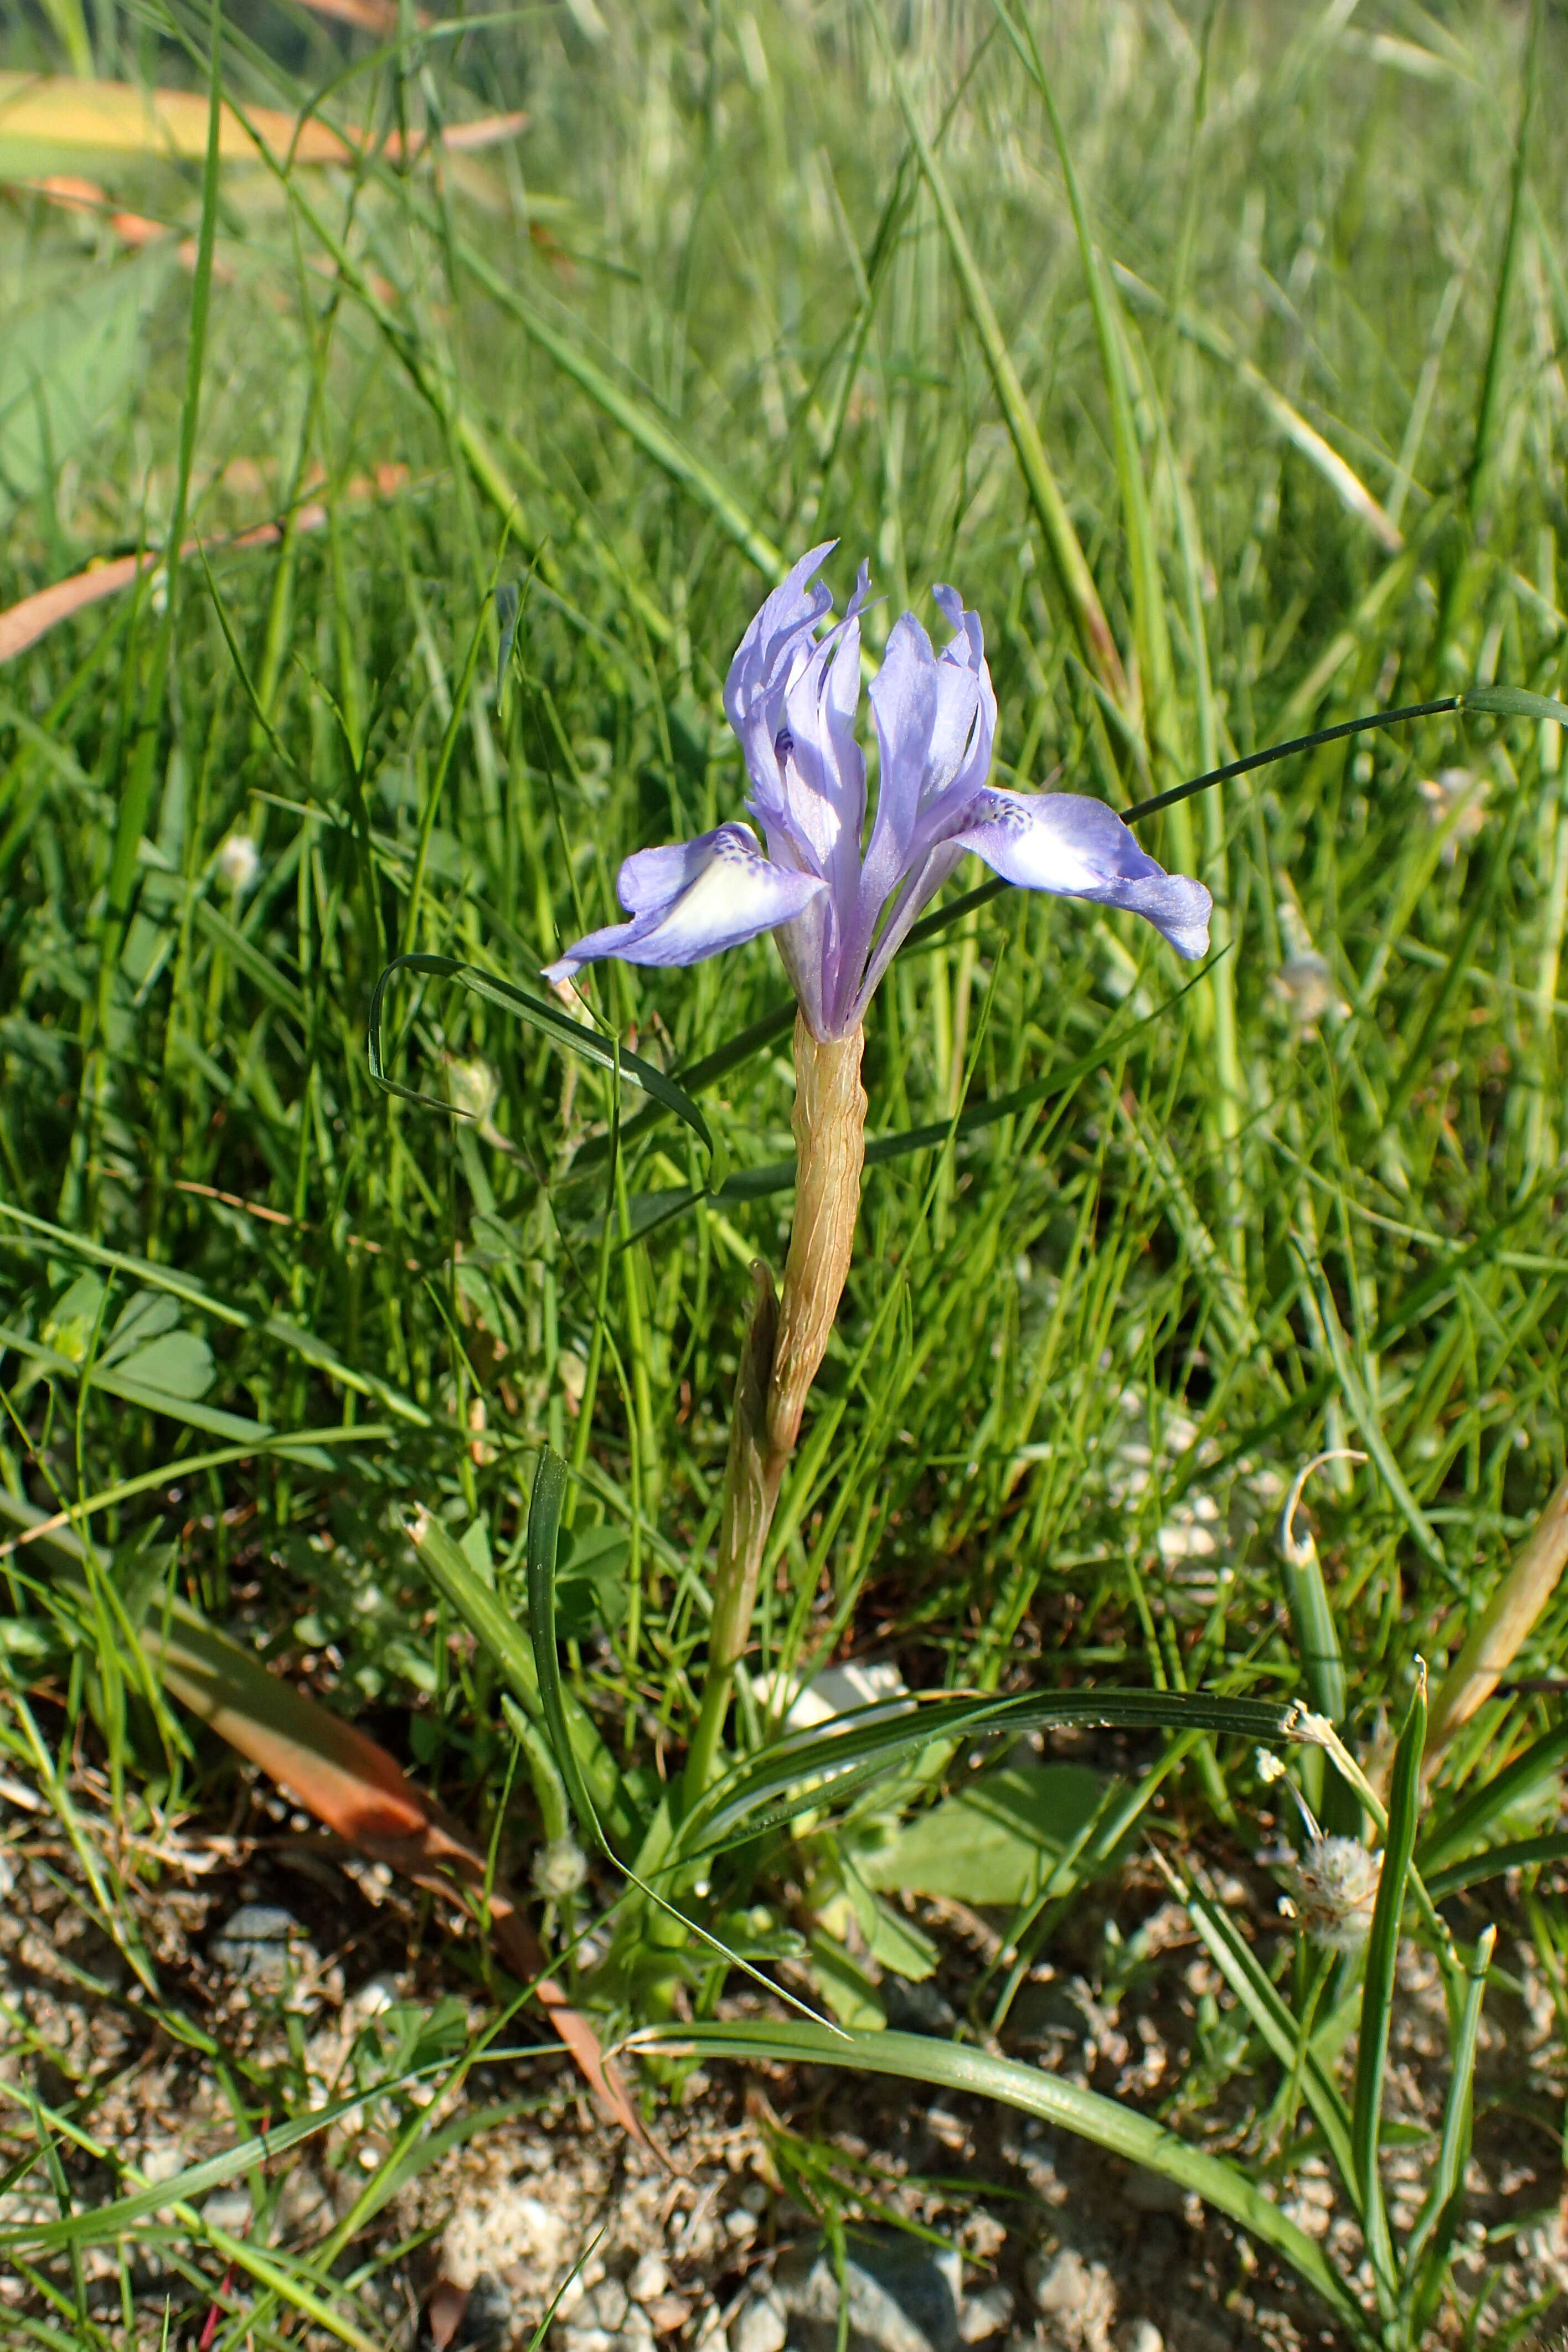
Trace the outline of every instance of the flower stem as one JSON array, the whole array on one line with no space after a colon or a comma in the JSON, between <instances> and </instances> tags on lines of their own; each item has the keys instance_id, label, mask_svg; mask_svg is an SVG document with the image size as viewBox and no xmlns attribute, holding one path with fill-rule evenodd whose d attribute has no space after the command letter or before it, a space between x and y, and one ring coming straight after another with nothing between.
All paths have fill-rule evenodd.
<instances>
[{"instance_id":1,"label":"flower stem","mask_svg":"<svg viewBox=\"0 0 1568 2352\"><path fill-rule=\"evenodd\" d=\"M753 1265L753 1304L738 1375L723 1495L706 1682L684 1775L687 1802L695 1802L714 1775L735 1666L746 1645L763 1554L785 1470L797 1439L807 1395L823 1359L850 1265L863 1160L867 1099L859 1080L864 1032L823 1043L797 1016L795 1034L796 1098L792 1122L797 1145L796 1209L782 1287L776 1305L771 1277L762 1264Z\"/></svg>"}]
</instances>

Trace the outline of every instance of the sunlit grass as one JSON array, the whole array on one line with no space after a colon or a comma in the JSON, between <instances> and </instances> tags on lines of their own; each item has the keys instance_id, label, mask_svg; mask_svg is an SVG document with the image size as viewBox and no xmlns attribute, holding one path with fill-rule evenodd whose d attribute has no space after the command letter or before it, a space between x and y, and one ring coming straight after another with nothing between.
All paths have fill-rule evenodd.
<instances>
[{"instance_id":1,"label":"sunlit grass","mask_svg":"<svg viewBox=\"0 0 1568 2352\"><path fill-rule=\"evenodd\" d=\"M13 1765L64 1804L75 1755L103 1762L110 1802L77 1837L112 1933L133 1916L111 1827L232 1804L231 1760L148 1688L133 1632L166 1582L384 1744L486 1844L552 1833L549 1756L517 1749L493 1657L455 1642L405 1535L429 1511L520 1611L526 1503L542 1441L571 1465L567 1688L594 1723L633 1860L696 1717L730 1393L755 1253L778 1262L789 1223L787 1027L702 1073L787 993L767 941L682 974L601 967L583 993L630 1051L689 1080L723 1166L626 1087L610 1181L611 1080L475 993L406 975L387 996L388 1074L483 1116L457 1120L383 1090L366 1063L371 990L400 950L458 958L520 983L613 907L619 857L741 813L718 682L776 563L834 534L841 596L863 551L884 594L867 637L950 579L985 621L1004 781L1133 798L1299 730L1493 682L1563 693L1563 163L1544 102L1516 171L1529 52L1519 14L1111 8L1023 19L966 10L618 14L584 3L396 41L258 5L223 26L224 122L205 205L207 11L59 9L7 31L5 66L182 91L179 138L58 85L0 123L6 180L91 184L10 189L0 215L0 604L83 573L80 605L0 668L5 1484L91 1540L105 1571L84 1602L41 1545L12 1553L0 1735ZM874 1654L924 1688L1060 1692L1091 1682L1270 1701L1317 1696L1291 1633L1273 1521L1302 1462L1349 1446L1310 1489L1356 1753L1386 1758L1424 1655L1436 1679L1563 1474L1560 968L1568 875L1559 730L1548 721L1446 717L1323 748L1166 814L1146 844L1214 888L1216 954L1194 986L1151 934L1074 903L1002 898L899 960L868 1026L870 1156L849 1291L773 1528L736 1740L762 1737L768 1675ZM1566 1620L1561 1598L1447 1755L1431 1834L1547 1732ZM1205 1732L1167 1762L1160 1802L1194 1859L1268 1843L1250 1745ZM661 2021L689 1962L638 1972L616 1945L577 1990L620 2025ZM205 551L88 603L93 562L161 549L172 530ZM244 123L310 100L300 143L246 162ZM1035 1098L911 1152L883 1144L1039 1083ZM1240 2106L1267 2114L1281 2074L1258 2033L1235 2071ZM434 134L518 110L525 131L445 156ZM1554 1760L1523 1824L1483 1821L1483 1840L1556 1827ZM515 660L501 678L495 584L521 591ZM1546 24L1532 70L1543 100L1560 79L1561 28ZM1469 1947L1495 1886L1453 1916Z\"/></svg>"}]
</instances>

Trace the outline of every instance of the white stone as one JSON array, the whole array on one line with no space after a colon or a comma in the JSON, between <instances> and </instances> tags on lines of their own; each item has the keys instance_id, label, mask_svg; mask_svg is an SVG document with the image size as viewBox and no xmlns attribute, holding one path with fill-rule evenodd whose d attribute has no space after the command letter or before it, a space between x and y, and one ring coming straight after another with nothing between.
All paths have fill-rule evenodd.
<instances>
[{"instance_id":1,"label":"white stone","mask_svg":"<svg viewBox=\"0 0 1568 2352\"><path fill-rule=\"evenodd\" d=\"M456 2285L469 2288L482 2270L495 2273L512 2263L555 2273L562 2264L565 2223L538 2199L521 2191L508 2181L452 2215L442 2241L441 2273Z\"/></svg>"},{"instance_id":2,"label":"white stone","mask_svg":"<svg viewBox=\"0 0 1568 2352\"><path fill-rule=\"evenodd\" d=\"M959 2336L965 2345L975 2345L1005 2333L1011 2324L1014 2304L1013 2293L1004 2284L998 2283L964 2297L959 2319Z\"/></svg>"},{"instance_id":3,"label":"white stone","mask_svg":"<svg viewBox=\"0 0 1568 2352\"><path fill-rule=\"evenodd\" d=\"M641 2256L626 2282L627 2292L634 2303L647 2305L656 2302L667 2293L669 2284L669 2273L664 2257L658 2251L650 2249Z\"/></svg>"},{"instance_id":4,"label":"white stone","mask_svg":"<svg viewBox=\"0 0 1568 2352\"><path fill-rule=\"evenodd\" d=\"M251 2200L247 2189L231 2187L218 2190L205 2200L201 2209L202 2219L207 2225L233 2235L244 2231L251 2220Z\"/></svg>"},{"instance_id":5,"label":"white stone","mask_svg":"<svg viewBox=\"0 0 1568 2352\"><path fill-rule=\"evenodd\" d=\"M782 2352L788 2335L787 2318L782 2305L771 2288L747 2300L729 2328L730 2352Z\"/></svg>"},{"instance_id":6,"label":"white stone","mask_svg":"<svg viewBox=\"0 0 1568 2352\"><path fill-rule=\"evenodd\" d=\"M1148 2317L1137 2316L1128 2320L1118 2329L1115 2340L1118 2352L1164 2352L1163 2339L1158 2327Z\"/></svg>"}]
</instances>

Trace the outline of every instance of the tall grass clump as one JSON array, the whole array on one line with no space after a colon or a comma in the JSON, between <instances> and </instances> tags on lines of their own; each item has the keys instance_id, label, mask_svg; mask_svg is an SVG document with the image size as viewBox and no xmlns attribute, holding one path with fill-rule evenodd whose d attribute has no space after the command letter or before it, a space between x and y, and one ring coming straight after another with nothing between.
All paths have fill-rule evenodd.
<instances>
[{"instance_id":1,"label":"tall grass clump","mask_svg":"<svg viewBox=\"0 0 1568 2352\"><path fill-rule=\"evenodd\" d=\"M605 0L430 19L406 5L58 0L1 26L0 1242L3 1792L38 1817L139 2046L195 2052L226 2084L233 2147L154 2184L100 2129L112 2068L4 2084L6 2189L47 2181L58 2210L0 2231L27 2341L152 2343L132 2250L223 2295L222 2341L371 2340L364 2232L445 2138L426 2121L535 2000L622 2128L652 2134L701 2059L803 2062L966 2090L1039 2116L1199 2196L1310 2287L1342 2342L1393 2352L1485 2333L1495 2287L1460 2262L1479 2105L1489 1993L1527 1966L1560 1991L1564 1531L1562 951L1568 888L1562 593L1568 182L1552 109L1564 45L1551 11L973 5L628 10ZM865 670L951 579L980 617L997 709L989 792L1092 795L1214 908L1190 969L1119 898L1001 892L957 859L868 1003L826 1019L763 935L678 971L568 952L616 918L621 860L739 820L747 791L722 689L752 613L823 541L840 608L866 551ZM478 2043L436 2011L334 2091L233 2059L160 1960L159 1895L188 1835L258 1815L270 1780L347 1843L467 1915L443 1957L492 2020ZM1109 2096L1019 2056L1012 2014L1032 1969L1141 1895L1164 1885L1224 1989L1226 2021L1156 2101ZM272 2227L267 2169L375 2092L397 2126L328 2236L299 2246ZM951 2035L888 2031L892 1996L942 1960L919 1897L984 1907L997 1938ZM1389 2053L1419 1987L1439 2023L1428 2113L1398 2108ZM879 1667L873 1703L821 1729L805 1685L847 1657ZM237 2238L197 2210L210 2187L251 2177L257 2224ZM1299 2182L1326 2166L1343 2232L1310 2231Z\"/></svg>"}]
</instances>

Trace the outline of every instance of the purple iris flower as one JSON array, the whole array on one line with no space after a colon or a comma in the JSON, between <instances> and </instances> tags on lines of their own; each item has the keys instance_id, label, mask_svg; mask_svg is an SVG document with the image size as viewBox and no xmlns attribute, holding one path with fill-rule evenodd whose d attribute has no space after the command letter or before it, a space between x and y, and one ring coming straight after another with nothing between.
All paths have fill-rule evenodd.
<instances>
[{"instance_id":1,"label":"purple iris flower","mask_svg":"<svg viewBox=\"0 0 1568 2352\"><path fill-rule=\"evenodd\" d=\"M765 854L750 826L734 821L688 843L637 851L621 866L616 890L631 920L588 933L545 971L549 980L569 980L585 964L611 956L646 966L687 965L773 929L806 1024L820 1041L850 1035L913 921L970 851L1015 885L1129 909L1146 917L1187 960L1207 952L1211 895L1198 881L1165 873L1108 805L1082 794L1019 793L989 784L996 712L979 619L949 586L933 593L954 634L939 654L912 613L896 622L869 695L879 750L879 790L868 839L865 839L866 764L853 730L860 688L859 613L870 585L863 564L845 617L830 626L831 592L815 578L837 541L806 553L758 612L732 660L725 689L725 710L743 750L752 792L747 811L765 837Z\"/></svg>"}]
</instances>

